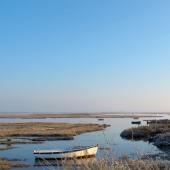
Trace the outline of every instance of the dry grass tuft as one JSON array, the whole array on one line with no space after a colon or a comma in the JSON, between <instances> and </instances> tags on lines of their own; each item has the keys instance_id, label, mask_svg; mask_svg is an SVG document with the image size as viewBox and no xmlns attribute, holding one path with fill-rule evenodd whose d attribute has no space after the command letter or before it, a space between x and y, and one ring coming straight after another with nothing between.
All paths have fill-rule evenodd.
<instances>
[{"instance_id":1,"label":"dry grass tuft","mask_svg":"<svg viewBox=\"0 0 170 170\"><path fill-rule=\"evenodd\" d=\"M8 161L2 158L0 158L0 170L7 170L11 168L12 166L11 162Z\"/></svg>"},{"instance_id":2,"label":"dry grass tuft","mask_svg":"<svg viewBox=\"0 0 170 170\"><path fill-rule=\"evenodd\" d=\"M30 165L15 162L9 161L3 158L0 158L0 170L9 170L13 168L20 168L27 167Z\"/></svg>"},{"instance_id":3,"label":"dry grass tuft","mask_svg":"<svg viewBox=\"0 0 170 170\"><path fill-rule=\"evenodd\" d=\"M63 169L68 170L73 170L71 169L78 170L169 170L170 168L170 167L165 161L161 161L145 160L132 160L128 159L124 160L110 160L105 159L101 160L98 160L86 163L86 161L82 161L82 164L79 166L75 166L69 167L71 166L67 166Z\"/></svg>"}]
</instances>

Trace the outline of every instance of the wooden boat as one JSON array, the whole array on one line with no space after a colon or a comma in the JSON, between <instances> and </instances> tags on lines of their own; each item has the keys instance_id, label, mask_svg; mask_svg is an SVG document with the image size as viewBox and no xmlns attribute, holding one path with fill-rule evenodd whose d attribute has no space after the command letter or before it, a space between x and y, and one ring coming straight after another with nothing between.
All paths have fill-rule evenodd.
<instances>
[{"instance_id":1,"label":"wooden boat","mask_svg":"<svg viewBox=\"0 0 170 170\"><path fill-rule=\"evenodd\" d=\"M139 124L137 125L141 124L141 121L133 121L130 123L135 124Z\"/></svg>"},{"instance_id":2,"label":"wooden boat","mask_svg":"<svg viewBox=\"0 0 170 170\"><path fill-rule=\"evenodd\" d=\"M94 145L96 146L82 147L78 149L67 150L61 151L63 150L34 150L33 153L39 156L37 157L36 158L40 159L40 158L48 160L46 159L71 159L75 158L94 157L96 154L98 149L98 145Z\"/></svg>"}]
</instances>

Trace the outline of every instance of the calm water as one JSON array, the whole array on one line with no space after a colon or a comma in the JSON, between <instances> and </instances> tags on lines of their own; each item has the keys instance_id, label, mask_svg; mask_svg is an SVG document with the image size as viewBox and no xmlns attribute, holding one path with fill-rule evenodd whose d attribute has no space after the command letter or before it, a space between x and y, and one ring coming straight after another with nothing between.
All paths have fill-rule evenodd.
<instances>
[{"instance_id":1,"label":"calm water","mask_svg":"<svg viewBox=\"0 0 170 170\"><path fill-rule=\"evenodd\" d=\"M88 133L76 136L74 140L64 141L48 141L41 144L16 145L13 149L0 152L0 156L10 159L16 159L21 160L27 163L34 164L34 157L33 153L32 153L34 149L63 149L70 148L78 146L83 146L99 144L100 147L110 147L112 151L108 151L100 149L97 154L97 159L108 155L108 153L113 155L119 157L127 155L131 157L135 158L139 155L144 154L156 154L162 152L153 145L143 141L131 141L125 140L120 137L120 133L125 129L134 126L130 122L134 119L128 118L112 118L104 119L104 121L99 121L95 118L67 118L53 119L49 118L47 119L0 119L0 122L52 122L87 123L98 123L103 124L103 123L112 125L103 131ZM30 167L28 168L24 168L24 170L43 169L43 167ZM168 118L170 117L164 114L164 118ZM142 118L139 120L144 120L148 118ZM47 168L44 167L44 169L49 169ZM145 124L145 122L142 123Z\"/></svg>"}]
</instances>

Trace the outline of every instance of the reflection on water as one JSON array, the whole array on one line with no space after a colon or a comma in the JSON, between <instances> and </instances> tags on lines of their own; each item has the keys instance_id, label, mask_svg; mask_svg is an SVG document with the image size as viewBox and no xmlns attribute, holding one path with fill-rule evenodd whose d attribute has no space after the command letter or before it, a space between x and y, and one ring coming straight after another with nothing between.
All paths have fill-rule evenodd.
<instances>
[{"instance_id":1,"label":"reflection on water","mask_svg":"<svg viewBox=\"0 0 170 170\"><path fill-rule=\"evenodd\" d=\"M72 148L77 146L81 146L94 145L99 144L99 149L97 154L97 158L101 158L110 156L121 157L125 155L135 158L139 155L148 154L157 154L161 152L158 148L147 142L141 141L131 141L125 140L120 137L120 133L125 129L136 125L131 125L132 118L105 118L102 122L94 118L68 118L52 119L47 119L9 119L0 119L0 122L52 122L87 123L94 123L105 124L109 124L112 126L102 131L94 132L90 133L86 133L75 137L74 140L56 141L47 141L41 144L24 144L14 145L13 149L8 150L0 151L0 156L5 158L12 159L23 160L27 163L29 163L32 165L37 165L35 169L43 169L38 166L33 154L33 150L44 149L60 149L62 150ZM142 125L147 124L142 120L148 119L152 119L150 118L141 118L138 120L142 121ZM22 170L31 170L34 168L30 167L31 168L25 168ZM167 115L166 118L170 118ZM110 148L108 149L102 149L104 148ZM56 162L50 162L53 164Z\"/></svg>"},{"instance_id":2,"label":"reflection on water","mask_svg":"<svg viewBox=\"0 0 170 170\"><path fill-rule=\"evenodd\" d=\"M86 164L91 163L97 160L96 159L95 157L94 157L92 157L90 158L73 159L66 159L62 160L52 159L39 158L35 158L34 162L34 166L79 166L83 164Z\"/></svg>"}]
</instances>

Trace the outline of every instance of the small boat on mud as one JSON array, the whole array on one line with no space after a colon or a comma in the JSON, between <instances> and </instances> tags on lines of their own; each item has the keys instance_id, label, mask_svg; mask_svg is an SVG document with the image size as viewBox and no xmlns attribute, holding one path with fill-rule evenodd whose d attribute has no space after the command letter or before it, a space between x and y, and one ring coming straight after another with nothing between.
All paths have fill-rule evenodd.
<instances>
[{"instance_id":1,"label":"small boat on mud","mask_svg":"<svg viewBox=\"0 0 170 170\"><path fill-rule=\"evenodd\" d=\"M36 158L41 159L60 159L58 160L63 159L68 159L81 158L85 158L92 157L96 156L98 148L98 145L93 146L83 147L77 149L63 150L64 151L60 150L34 150L33 153L39 156L36 156Z\"/></svg>"}]
</instances>

